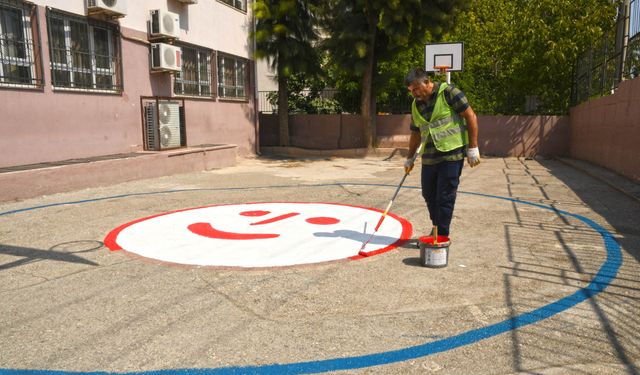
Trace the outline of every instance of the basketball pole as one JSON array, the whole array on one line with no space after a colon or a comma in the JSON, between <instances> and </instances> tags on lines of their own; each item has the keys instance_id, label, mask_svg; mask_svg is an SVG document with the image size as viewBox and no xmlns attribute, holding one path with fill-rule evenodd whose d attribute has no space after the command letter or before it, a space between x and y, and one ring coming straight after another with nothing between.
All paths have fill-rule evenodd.
<instances>
[{"instance_id":1,"label":"basketball pole","mask_svg":"<svg viewBox=\"0 0 640 375\"><path fill-rule=\"evenodd\" d=\"M446 74L446 80L447 84L450 84L451 82L451 72L448 70L450 67L446 65L439 65L433 67L438 70L440 74Z\"/></svg>"}]
</instances>

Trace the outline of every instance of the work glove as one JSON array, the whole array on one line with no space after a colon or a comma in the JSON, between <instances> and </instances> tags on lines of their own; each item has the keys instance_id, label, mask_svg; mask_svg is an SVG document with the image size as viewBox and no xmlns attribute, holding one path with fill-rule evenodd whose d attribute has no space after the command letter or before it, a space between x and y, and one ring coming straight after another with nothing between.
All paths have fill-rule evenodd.
<instances>
[{"instance_id":1,"label":"work glove","mask_svg":"<svg viewBox=\"0 0 640 375\"><path fill-rule=\"evenodd\" d=\"M467 160L470 166L470 167L474 167L480 164L480 155L478 146L473 148L469 148L467 151Z\"/></svg>"},{"instance_id":2,"label":"work glove","mask_svg":"<svg viewBox=\"0 0 640 375\"><path fill-rule=\"evenodd\" d=\"M404 169L406 174L409 174L413 168L414 166L414 159L412 158L407 158L404 163Z\"/></svg>"}]
</instances>

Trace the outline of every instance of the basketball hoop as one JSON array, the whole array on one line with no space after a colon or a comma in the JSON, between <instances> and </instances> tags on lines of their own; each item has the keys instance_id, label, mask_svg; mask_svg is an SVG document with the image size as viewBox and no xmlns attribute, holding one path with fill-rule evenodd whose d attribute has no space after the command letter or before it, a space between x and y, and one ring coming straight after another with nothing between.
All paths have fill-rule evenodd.
<instances>
[{"instance_id":1,"label":"basketball hoop","mask_svg":"<svg viewBox=\"0 0 640 375\"><path fill-rule=\"evenodd\" d=\"M433 67L440 72L440 74L444 74L448 72L446 71L451 68L450 66L446 65L438 65Z\"/></svg>"},{"instance_id":2,"label":"basketball hoop","mask_svg":"<svg viewBox=\"0 0 640 375\"><path fill-rule=\"evenodd\" d=\"M463 42L452 42L450 43L434 43L425 45L425 70L439 76L446 76L447 83L451 83L451 72L463 72Z\"/></svg>"},{"instance_id":3,"label":"basketball hoop","mask_svg":"<svg viewBox=\"0 0 640 375\"><path fill-rule=\"evenodd\" d=\"M449 71L447 70L451 68L451 67L447 65L435 65L433 68L437 70L440 74L445 75L446 75L446 81L449 85L451 82L451 76Z\"/></svg>"}]
</instances>

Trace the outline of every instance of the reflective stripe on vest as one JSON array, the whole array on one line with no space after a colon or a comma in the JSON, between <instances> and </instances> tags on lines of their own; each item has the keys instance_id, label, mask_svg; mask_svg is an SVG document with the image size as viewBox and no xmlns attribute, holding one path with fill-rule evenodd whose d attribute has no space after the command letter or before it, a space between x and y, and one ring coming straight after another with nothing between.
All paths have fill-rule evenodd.
<instances>
[{"instance_id":1,"label":"reflective stripe on vest","mask_svg":"<svg viewBox=\"0 0 640 375\"><path fill-rule=\"evenodd\" d=\"M441 152L447 152L459 148L468 144L468 139L467 128L465 120L456 113L452 109L447 103L444 97L444 89L449 86L445 83L441 83L432 115L431 121L427 121L420 113L417 108L415 98L412 104L412 116L414 124L420 128L421 138L425 139L429 135L430 135L437 150Z\"/></svg>"}]
</instances>

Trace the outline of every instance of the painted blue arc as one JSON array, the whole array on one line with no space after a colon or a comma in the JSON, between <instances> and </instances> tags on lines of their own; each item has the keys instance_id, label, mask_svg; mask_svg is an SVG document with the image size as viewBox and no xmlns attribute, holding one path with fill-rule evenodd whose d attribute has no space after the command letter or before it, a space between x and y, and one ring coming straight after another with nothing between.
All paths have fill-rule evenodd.
<instances>
[{"instance_id":1,"label":"painted blue arc","mask_svg":"<svg viewBox=\"0 0 640 375\"><path fill-rule=\"evenodd\" d=\"M606 251L606 259L590 283L572 294L531 311L494 324L475 329L432 342L391 351L359 356L293 363L238 367L230 367L203 369L178 369L121 373L101 372L82 372L43 370L0 369L0 375L110 375L114 374L125 375L180 375L191 374L200 375L229 374L308 374L332 371L356 369L389 364L408 360L443 352L471 344L544 320L575 306L600 293L614 280L622 264L621 250L611 233L593 221L583 216L556 209L554 207L512 198L469 192L459 193L509 201L553 211L559 214L580 220L597 232L603 239ZM0 216L60 205L78 204L134 196L204 190L228 190L257 189L255 188L194 189L128 194L70 202L66 202L39 206L4 212L0 212ZM395 187L395 185L375 184L341 183L334 184L271 186L261 188L313 187L332 186L370 186ZM419 189L419 187L407 186L408 189Z\"/></svg>"}]
</instances>

